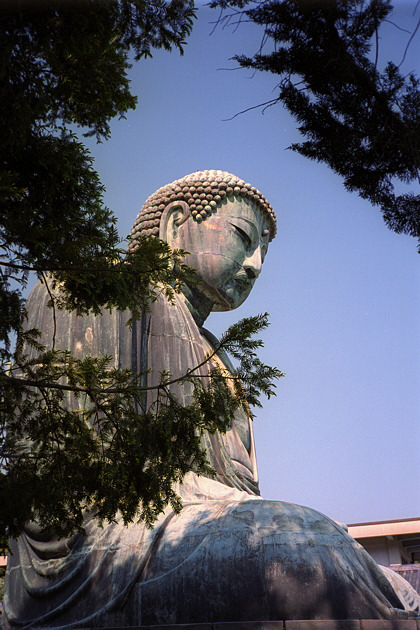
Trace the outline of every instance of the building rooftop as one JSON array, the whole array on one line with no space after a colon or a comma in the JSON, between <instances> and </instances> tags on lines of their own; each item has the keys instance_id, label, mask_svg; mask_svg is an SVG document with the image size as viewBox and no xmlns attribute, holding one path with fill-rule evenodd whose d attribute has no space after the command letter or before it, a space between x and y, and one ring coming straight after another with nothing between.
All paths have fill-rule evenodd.
<instances>
[{"instance_id":1,"label":"building rooftop","mask_svg":"<svg viewBox=\"0 0 420 630\"><path fill-rule=\"evenodd\" d=\"M379 545L381 539L389 546L390 543L396 543L401 550L402 554L401 564L413 564L420 563L420 517L405 519L348 524L349 533L369 551L375 543ZM391 562L387 564L393 567L394 564L400 564L400 562Z\"/></svg>"}]
</instances>

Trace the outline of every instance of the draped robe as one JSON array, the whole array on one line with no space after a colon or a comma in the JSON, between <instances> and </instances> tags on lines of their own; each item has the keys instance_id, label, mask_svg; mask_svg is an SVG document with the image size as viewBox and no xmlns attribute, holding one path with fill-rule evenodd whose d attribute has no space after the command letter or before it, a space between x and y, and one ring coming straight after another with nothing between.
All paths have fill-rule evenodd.
<instances>
[{"instance_id":1,"label":"draped robe","mask_svg":"<svg viewBox=\"0 0 420 630\"><path fill-rule=\"evenodd\" d=\"M35 524L29 524L24 533L10 544L5 601L6 628L59 628L96 627L227 621L300 619L405 619L415 617L415 613L408 612L379 567L341 525L312 509L284 502L260 499L251 423L245 412L240 410L226 435L207 435L203 438L209 462L217 473L214 480L188 473L178 490L184 506L179 516L167 508L151 531L139 522L124 526L120 520L100 528L95 520L87 514L85 524L86 536L79 534L60 540L49 537ZM210 333L198 327L181 297L177 296L174 306L160 299L130 330L126 325L128 314L115 312L78 318L74 313L60 312L57 319L56 346L71 350L75 357L111 355L115 366L130 367L139 374L149 369L144 384L156 383L158 372L166 370L176 377L202 362L215 340ZM45 289L37 284L28 301L28 326L42 330L44 345L52 341L53 325ZM187 401L189 393L186 387L175 386L175 393L181 401ZM232 369L226 357L220 354L217 360Z\"/></svg>"}]
</instances>

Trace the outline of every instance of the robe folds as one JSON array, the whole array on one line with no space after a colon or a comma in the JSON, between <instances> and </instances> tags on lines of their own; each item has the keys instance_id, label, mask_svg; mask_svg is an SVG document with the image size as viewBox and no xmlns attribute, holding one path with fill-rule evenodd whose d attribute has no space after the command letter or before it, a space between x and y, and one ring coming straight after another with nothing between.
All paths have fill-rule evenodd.
<instances>
[{"instance_id":1,"label":"robe folds","mask_svg":"<svg viewBox=\"0 0 420 630\"><path fill-rule=\"evenodd\" d=\"M85 525L86 537L79 534L60 540L49 537L35 524L29 524L20 538L11 541L6 580L5 628L97 628L160 624L297 619L417 619L415 611L408 611L386 577L370 556L346 532L344 527L315 510L289 503L259 499L257 470L251 423L245 412L240 410L226 435L204 436L204 442L209 462L217 473L213 480L189 472L177 490L185 506L177 516L168 507L151 530L136 522L125 527L120 520L100 528L91 516L86 515ZM197 326L181 297L177 296L174 306L161 299L130 330L126 325L128 314L115 312L78 318L74 313L60 312L57 318L56 347L70 350L76 357L110 355L115 366L130 367L140 374L149 369L143 380L148 385L156 383L160 372L167 369L175 378L200 363L216 342L211 334ZM35 327L42 331L44 345L52 342L53 322L47 305L48 297L43 285L37 285L28 300L28 328ZM181 401L188 402L189 388L174 386L174 392ZM220 355L217 359L230 369L227 357Z\"/></svg>"}]
</instances>

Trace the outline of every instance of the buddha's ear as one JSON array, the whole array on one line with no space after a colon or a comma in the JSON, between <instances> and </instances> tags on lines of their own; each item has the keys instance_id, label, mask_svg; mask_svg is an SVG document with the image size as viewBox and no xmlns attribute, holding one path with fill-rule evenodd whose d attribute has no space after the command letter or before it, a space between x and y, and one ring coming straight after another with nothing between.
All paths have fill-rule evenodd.
<instances>
[{"instance_id":1,"label":"buddha's ear","mask_svg":"<svg viewBox=\"0 0 420 630\"><path fill-rule=\"evenodd\" d=\"M173 241L177 239L179 228L191 215L189 205L183 201L174 201L167 205L161 216L159 231L159 238L167 242L172 245Z\"/></svg>"}]
</instances>

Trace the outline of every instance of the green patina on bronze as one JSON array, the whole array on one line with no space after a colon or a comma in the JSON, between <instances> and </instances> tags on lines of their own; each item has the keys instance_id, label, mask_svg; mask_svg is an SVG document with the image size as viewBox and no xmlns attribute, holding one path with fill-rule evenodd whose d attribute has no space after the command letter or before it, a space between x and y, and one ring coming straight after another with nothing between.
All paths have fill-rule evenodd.
<instances>
[{"instance_id":1,"label":"green patina on bronze","mask_svg":"<svg viewBox=\"0 0 420 630\"><path fill-rule=\"evenodd\" d=\"M131 523L125 528L120 518L100 529L89 513L85 519L86 535L57 540L32 523L11 546L13 553L9 558L8 589L5 601L7 630L21 628L116 627L236 621L245 625L249 620L346 619L416 619L416 599L399 584L397 591L375 562L338 523L312 509L290 503L260 499L251 417L246 406L238 408L226 433L204 431L201 441L215 476L213 480L190 470L177 490L185 506L178 516L167 508L150 531L143 523ZM101 316L78 317L75 313L59 312L55 334L56 344L81 357L93 354L112 356L115 365L143 375L145 387L157 385L161 373L168 372L175 380L193 368L204 384L215 367L232 376L236 371L203 324L211 311L234 309L245 300L261 270L268 243L275 235L275 216L262 194L224 171L199 171L160 189L146 201L133 227L131 248L142 235L159 236L172 247L189 251L186 261L202 281L175 294L173 304L161 296L131 328L125 326L130 313L106 312ZM50 345L53 333L47 306L50 297L39 283L28 300L28 325L43 330L43 342ZM192 394L191 384L178 381L170 385L170 395L186 406ZM157 397L150 388L144 398L144 408L149 410Z\"/></svg>"}]
</instances>

